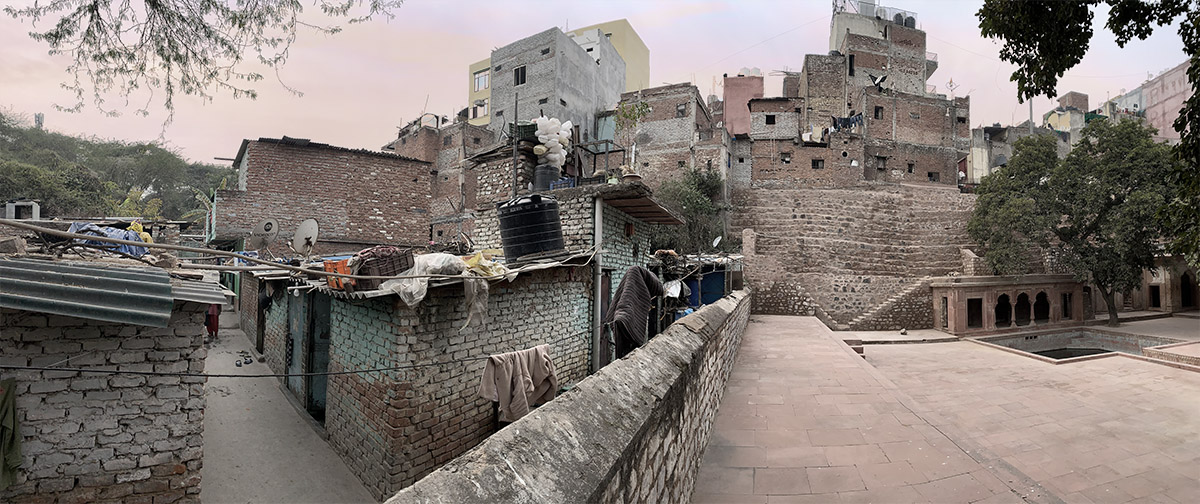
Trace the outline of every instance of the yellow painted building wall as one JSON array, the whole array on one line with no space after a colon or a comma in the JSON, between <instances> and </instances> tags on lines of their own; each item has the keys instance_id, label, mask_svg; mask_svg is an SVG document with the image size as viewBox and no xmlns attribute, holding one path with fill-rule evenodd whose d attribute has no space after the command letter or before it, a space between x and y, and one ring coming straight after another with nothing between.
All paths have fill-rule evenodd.
<instances>
[{"instance_id":1,"label":"yellow painted building wall","mask_svg":"<svg viewBox=\"0 0 1200 504\"><path fill-rule=\"evenodd\" d=\"M609 40L626 64L626 92L650 88L650 55L649 50L637 33L626 19L620 19L574 30L568 35L578 35L593 30L600 30L606 34L610 34Z\"/></svg>"},{"instance_id":2,"label":"yellow painted building wall","mask_svg":"<svg viewBox=\"0 0 1200 504\"><path fill-rule=\"evenodd\" d=\"M490 123L491 101L491 78L490 71L491 63L490 57L470 65L468 75L468 117L471 117L468 122L473 125L486 125ZM475 78L477 73L485 70L489 73L487 86L479 90L475 90ZM487 100L487 105L486 109L480 109L477 113L475 104L477 100Z\"/></svg>"}]
</instances>

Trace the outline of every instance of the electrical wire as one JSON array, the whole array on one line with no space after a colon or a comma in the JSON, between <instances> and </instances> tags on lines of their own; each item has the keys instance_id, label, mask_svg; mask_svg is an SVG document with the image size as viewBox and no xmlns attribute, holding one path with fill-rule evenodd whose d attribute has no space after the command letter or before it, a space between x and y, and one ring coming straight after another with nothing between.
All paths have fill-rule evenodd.
<instances>
[{"instance_id":1,"label":"electrical wire","mask_svg":"<svg viewBox=\"0 0 1200 504\"><path fill-rule=\"evenodd\" d=\"M374 373L403 370L477 361L487 359L491 356L483 356L432 363L353 370L300 373L269 373L247 374L212 373L166 372L123 370L37 366L0 365L0 370L25 371L49 371L72 372L119 375L218 378L274 378L328 376Z\"/></svg>"}]
</instances>

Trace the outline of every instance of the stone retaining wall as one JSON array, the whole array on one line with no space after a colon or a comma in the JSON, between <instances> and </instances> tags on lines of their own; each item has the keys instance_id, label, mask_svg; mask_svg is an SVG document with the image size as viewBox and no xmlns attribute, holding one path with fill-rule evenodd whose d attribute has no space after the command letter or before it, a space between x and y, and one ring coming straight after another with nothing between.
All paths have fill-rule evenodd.
<instances>
[{"instance_id":1,"label":"stone retaining wall","mask_svg":"<svg viewBox=\"0 0 1200 504\"><path fill-rule=\"evenodd\" d=\"M14 485L0 492L0 503L103 502L144 503L199 502L204 404L204 377L112 375L61 371L5 371L3 378L16 378L16 418L20 430L23 459ZM0 364L19 366L52 366L180 373L204 372L204 318L206 305L176 301L168 328L145 327L6 309L0 311Z\"/></svg>"},{"instance_id":2,"label":"stone retaining wall","mask_svg":"<svg viewBox=\"0 0 1200 504\"><path fill-rule=\"evenodd\" d=\"M600 370L567 393L491 436L488 440L391 498L389 504L416 502L685 502L690 499L701 457L749 316L750 294L740 290L678 321L642 348Z\"/></svg>"}]
</instances>

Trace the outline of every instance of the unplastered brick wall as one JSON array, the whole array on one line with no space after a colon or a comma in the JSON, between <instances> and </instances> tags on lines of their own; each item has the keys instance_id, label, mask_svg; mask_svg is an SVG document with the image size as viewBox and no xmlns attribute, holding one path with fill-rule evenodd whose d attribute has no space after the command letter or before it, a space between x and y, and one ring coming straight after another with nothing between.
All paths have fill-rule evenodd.
<instances>
[{"instance_id":1,"label":"unplastered brick wall","mask_svg":"<svg viewBox=\"0 0 1200 504\"><path fill-rule=\"evenodd\" d=\"M488 440L390 499L387 503L430 502L482 503L499 502L631 502L688 503L710 431L741 341L750 310L749 293L740 290L683 318L628 356L609 365L577 385L574 389L492 436Z\"/></svg>"},{"instance_id":2,"label":"unplastered brick wall","mask_svg":"<svg viewBox=\"0 0 1200 504\"><path fill-rule=\"evenodd\" d=\"M128 503L199 502L205 379L194 377L114 375L59 371L5 371L5 378L16 378L15 403L23 457L14 485L0 492L0 502L29 503L118 501ZM117 370L200 373L204 371L204 304L176 302L168 327L158 328L121 324L7 309L0 310L0 363L16 366L63 366Z\"/></svg>"},{"instance_id":3,"label":"unplastered brick wall","mask_svg":"<svg viewBox=\"0 0 1200 504\"><path fill-rule=\"evenodd\" d=\"M245 335L247 335L253 342L257 336L258 324L259 281L249 272L244 272L240 274L240 280L241 284L239 296L239 326Z\"/></svg>"},{"instance_id":4,"label":"unplastered brick wall","mask_svg":"<svg viewBox=\"0 0 1200 504\"><path fill-rule=\"evenodd\" d=\"M965 228L974 204L974 195L959 193L956 189L931 186L864 186L852 188L787 190L783 189L735 190L731 230L754 229L757 235L752 253L747 249L745 263L745 281L756 289L756 308L772 313L787 313L788 308L797 310L794 314L811 314L813 303L826 311L837 324L845 324L926 276L941 276L961 268L960 248L972 245ZM812 298L806 302L799 293L805 293Z\"/></svg>"},{"instance_id":5,"label":"unplastered brick wall","mask_svg":"<svg viewBox=\"0 0 1200 504\"><path fill-rule=\"evenodd\" d=\"M827 145L798 143L791 140L762 139L750 141L752 182L751 187L770 189L850 187L863 184L863 141L860 135L845 133L833 133Z\"/></svg>"},{"instance_id":6,"label":"unplastered brick wall","mask_svg":"<svg viewBox=\"0 0 1200 504\"><path fill-rule=\"evenodd\" d=\"M395 372L339 375L329 377L325 424L331 445L376 497L389 496L479 443L494 431L493 404L477 396L486 356L549 344L560 385L575 383L587 376L590 356L591 324L591 269L587 267L561 267L525 273L512 282L492 282L488 298L486 323L462 330L466 317L462 284L431 288L420 305L410 309L394 297L349 301L334 298L331 307L330 371L399 366L422 366Z\"/></svg>"},{"instance_id":7,"label":"unplastered brick wall","mask_svg":"<svg viewBox=\"0 0 1200 504\"><path fill-rule=\"evenodd\" d=\"M264 314L264 349L262 360L276 373L284 373L286 369L286 344L288 332L287 325L288 301L286 291L275 290L271 303ZM275 282L276 289L282 289L286 286L281 282Z\"/></svg>"},{"instance_id":8,"label":"unplastered brick wall","mask_svg":"<svg viewBox=\"0 0 1200 504\"><path fill-rule=\"evenodd\" d=\"M713 124L712 117L697 88L690 84L676 84L622 94L622 105L627 107L642 103L649 107L648 113L639 120L634 128L624 130L618 135L617 142L625 146L637 145L637 162L636 171L644 178L644 183L653 189L660 187L663 182L680 178L690 169L700 165L696 161L694 149L701 140L701 130L705 131L704 135L710 136Z\"/></svg>"},{"instance_id":9,"label":"unplastered brick wall","mask_svg":"<svg viewBox=\"0 0 1200 504\"><path fill-rule=\"evenodd\" d=\"M244 155L245 190L220 190L216 198L217 239L243 239L262 219L277 219L281 237L293 234L302 220L317 219L322 240L372 244L422 244L428 241L432 164L390 154L311 144L304 146L286 144L278 140L262 139L248 142ZM272 249L281 253L285 239L278 239Z\"/></svg>"}]
</instances>

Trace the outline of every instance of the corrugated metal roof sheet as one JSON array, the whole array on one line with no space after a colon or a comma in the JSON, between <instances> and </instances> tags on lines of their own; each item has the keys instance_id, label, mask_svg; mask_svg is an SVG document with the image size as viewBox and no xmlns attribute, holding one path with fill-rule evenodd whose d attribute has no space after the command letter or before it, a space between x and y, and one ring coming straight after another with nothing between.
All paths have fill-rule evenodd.
<instances>
[{"instance_id":1,"label":"corrugated metal roof sheet","mask_svg":"<svg viewBox=\"0 0 1200 504\"><path fill-rule=\"evenodd\" d=\"M219 286L207 282L183 281L178 297L166 271L158 268L120 266L112 264L0 257L0 307L120 323L159 327L167 327L175 299L200 302L225 302Z\"/></svg>"},{"instance_id":2,"label":"corrugated metal roof sheet","mask_svg":"<svg viewBox=\"0 0 1200 504\"><path fill-rule=\"evenodd\" d=\"M172 279L172 296L174 300L195 302L205 304L223 304L227 302L226 291L219 284L208 282L192 280Z\"/></svg>"}]
</instances>

